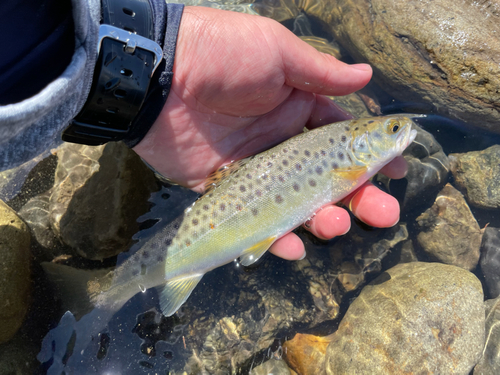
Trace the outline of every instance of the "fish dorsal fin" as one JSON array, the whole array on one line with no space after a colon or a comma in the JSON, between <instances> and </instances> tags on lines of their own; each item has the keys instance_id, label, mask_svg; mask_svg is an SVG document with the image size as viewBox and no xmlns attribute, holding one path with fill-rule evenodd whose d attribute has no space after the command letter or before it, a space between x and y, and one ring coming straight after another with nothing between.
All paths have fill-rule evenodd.
<instances>
[{"instance_id":1,"label":"fish dorsal fin","mask_svg":"<svg viewBox=\"0 0 500 375\"><path fill-rule=\"evenodd\" d=\"M203 276L203 274L197 274L181 278L177 278L167 282L167 283L162 286L158 287L159 298L160 302L160 308L164 316L167 317L173 315L188 298Z\"/></svg>"},{"instance_id":2,"label":"fish dorsal fin","mask_svg":"<svg viewBox=\"0 0 500 375\"><path fill-rule=\"evenodd\" d=\"M234 161L226 165L219 168L210 175L205 182L205 186L204 195L215 189L224 180L229 176L235 173L244 165L254 157L252 156L240 160Z\"/></svg>"},{"instance_id":3,"label":"fish dorsal fin","mask_svg":"<svg viewBox=\"0 0 500 375\"><path fill-rule=\"evenodd\" d=\"M367 172L367 166L353 166L351 167L347 167L343 168L335 169L332 171L333 173L341 176L342 178L353 181L358 180L361 176Z\"/></svg>"},{"instance_id":4,"label":"fish dorsal fin","mask_svg":"<svg viewBox=\"0 0 500 375\"><path fill-rule=\"evenodd\" d=\"M275 241L277 237L273 236L263 240L251 247L245 250L240 256L240 263L244 266L248 266L252 264L258 260L269 248Z\"/></svg>"}]
</instances>

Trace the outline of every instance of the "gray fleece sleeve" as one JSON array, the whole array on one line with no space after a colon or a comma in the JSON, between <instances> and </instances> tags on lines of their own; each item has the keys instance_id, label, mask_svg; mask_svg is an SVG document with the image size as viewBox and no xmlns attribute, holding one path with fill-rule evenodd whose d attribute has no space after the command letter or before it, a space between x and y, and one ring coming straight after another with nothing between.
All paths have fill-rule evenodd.
<instances>
[{"instance_id":1,"label":"gray fleece sleeve","mask_svg":"<svg viewBox=\"0 0 500 375\"><path fill-rule=\"evenodd\" d=\"M90 88L97 55L96 54L101 7L100 0L72 0L73 14L75 29L75 49L71 62L62 75L48 85L36 95L21 102L8 105L0 106L0 170L6 170L17 166L61 144L61 133L67 126L69 122L82 108L87 98Z\"/></svg>"}]
</instances>

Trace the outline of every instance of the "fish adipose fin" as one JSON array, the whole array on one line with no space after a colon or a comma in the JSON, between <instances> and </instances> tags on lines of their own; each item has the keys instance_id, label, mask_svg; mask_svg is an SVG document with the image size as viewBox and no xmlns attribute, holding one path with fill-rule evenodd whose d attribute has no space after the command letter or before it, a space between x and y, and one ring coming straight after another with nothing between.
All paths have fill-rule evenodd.
<instances>
[{"instance_id":1,"label":"fish adipose fin","mask_svg":"<svg viewBox=\"0 0 500 375\"><path fill-rule=\"evenodd\" d=\"M251 247L245 250L240 256L240 263L244 266L248 266L256 262L269 248L273 244L277 238L277 236L273 236L268 238L267 238Z\"/></svg>"},{"instance_id":2,"label":"fish adipose fin","mask_svg":"<svg viewBox=\"0 0 500 375\"><path fill-rule=\"evenodd\" d=\"M339 175L344 179L353 181L357 180L363 175L367 172L367 166L352 166L354 167L350 167L335 169L332 172L335 174Z\"/></svg>"},{"instance_id":3,"label":"fish adipose fin","mask_svg":"<svg viewBox=\"0 0 500 375\"><path fill-rule=\"evenodd\" d=\"M157 288L160 302L160 308L164 316L167 317L173 315L188 298L203 276L203 274L197 274L186 277L174 279Z\"/></svg>"},{"instance_id":4,"label":"fish adipose fin","mask_svg":"<svg viewBox=\"0 0 500 375\"><path fill-rule=\"evenodd\" d=\"M224 179L238 171L240 168L253 158L253 156L235 161L231 163L221 167L208 176L207 180L205 182L205 189L203 194L206 194L215 189Z\"/></svg>"}]
</instances>

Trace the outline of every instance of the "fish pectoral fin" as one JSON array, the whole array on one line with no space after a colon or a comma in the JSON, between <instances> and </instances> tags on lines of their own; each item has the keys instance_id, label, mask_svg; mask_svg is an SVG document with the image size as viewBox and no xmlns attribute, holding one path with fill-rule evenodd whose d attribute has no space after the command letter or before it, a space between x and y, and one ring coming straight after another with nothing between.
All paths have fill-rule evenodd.
<instances>
[{"instance_id":1,"label":"fish pectoral fin","mask_svg":"<svg viewBox=\"0 0 500 375\"><path fill-rule=\"evenodd\" d=\"M210 192L220 185L222 181L223 181L229 176L235 173L244 165L254 157L252 156L240 160L234 161L231 163L221 167L215 171L211 175L210 174L205 182L204 195Z\"/></svg>"},{"instance_id":2,"label":"fish pectoral fin","mask_svg":"<svg viewBox=\"0 0 500 375\"><path fill-rule=\"evenodd\" d=\"M269 248L273 244L277 238L277 236L274 236L267 238L251 247L245 250L240 256L240 263L244 266L248 266L252 264L258 260Z\"/></svg>"},{"instance_id":3,"label":"fish pectoral fin","mask_svg":"<svg viewBox=\"0 0 500 375\"><path fill-rule=\"evenodd\" d=\"M158 291L160 303L160 308L164 316L167 317L173 315L188 298L203 276L203 274L197 274L179 278L173 279L162 286L158 287Z\"/></svg>"},{"instance_id":4,"label":"fish pectoral fin","mask_svg":"<svg viewBox=\"0 0 500 375\"><path fill-rule=\"evenodd\" d=\"M364 174L367 172L367 166L351 166L353 167L348 167L336 169L333 170L332 173L339 175L343 178L349 180L354 181L358 179Z\"/></svg>"}]
</instances>

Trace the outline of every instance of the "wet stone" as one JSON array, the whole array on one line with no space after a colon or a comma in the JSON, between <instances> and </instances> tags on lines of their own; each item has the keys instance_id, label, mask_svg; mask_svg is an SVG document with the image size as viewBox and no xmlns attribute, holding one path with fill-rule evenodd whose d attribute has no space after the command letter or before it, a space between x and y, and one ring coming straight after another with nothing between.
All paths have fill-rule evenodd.
<instances>
[{"instance_id":1,"label":"wet stone","mask_svg":"<svg viewBox=\"0 0 500 375\"><path fill-rule=\"evenodd\" d=\"M23 322L29 307L29 302L31 282L31 277L30 264L31 260L30 245L30 234L26 225L16 214L11 208L7 206L4 202L0 201L0 344L5 342L12 338Z\"/></svg>"},{"instance_id":2,"label":"wet stone","mask_svg":"<svg viewBox=\"0 0 500 375\"><path fill-rule=\"evenodd\" d=\"M479 362L475 367L473 373L475 375L485 375L500 374L500 298L498 298L485 301L485 314L486 318L485 327L485 335L486 341L482 356Z\"/></svg>"},{"instance_id":3,"label":"wet stone","mask_svg":"<svg viewBox=\"0 0 500 375\"><path fill-rule=\"evenodd\" d=\"M271 359L259 365L250 371L249 375L268 375L272 374L279 375L292 375L292 373L285 362L280 359Z\"/></svg>"},{"instance_id":4,"label":"wet stone","mask_svg":"<svg viewBox=\"0 0 500 375\"><path fill-rule=\"evenodd\" d=\"M148 169L136 154L121 143L109 143L104 146L95 147L66 143L57 150L58 164L49 206L51 227L62 242L74 248L79 255L91 259L99 260L113 256L127 249L131 242L131 237L139 230L137 218L148 211L147 200L152 192L158 189L152 170Z\"/></svg>"},{"instance_id":5,"label":"wet stone","mask_svg":"<svg viewBox=\"0 0 500 375\"><path fill-rule=\"evenodd\" d=\"M436 140L433 135L418 126L413 126L417 131L417 135L414 142L405 150L403 154L408 164L408 172L404 179L393 180L381 174L377 174L374 179L375 182L379 182L385 185L390 194L397 198L404 210L409 210L421 204L422 201L429 201L429 197L435 196L448 180L450 165L448 158L443 151L442 147Z\"/></svg>"},{"instance_id":6,"label":"wet stone","mask_svg":"<svg viewBox=\"0 0 500 375\"><path fill-rule=\"evenodd\" d=\"M318 364L323 363L327 348L327 347L331 340L331 335L329 336L321 337L313 335L297 333L291 340L286 341L283 345L283 355L285 360L289 367L299 374L316 375L323 375L322 368Z\"/></svg>"},{"instance_id":7,"label":"wet stone","mask_svg":"<svg viewBox=\"0 0 500 375\"><path fill-rule=\"evenodd\" d=\"M418 243L426 253L444 263L450 264L470 270L475 268L479 260L481 240L482 235L478 224L471 212L461 193L448 183L438 195L433 206L426 211L417 218L417 224L421 231L417 237Z\"/></svg>"},{"instance_id":8,"label":"wet stone","mask_svg":"<svg viewBox=\"0 0 500 375\"><path fill-rule=\"evenodd\" d=\"M484 340L484 318L483 296L481 284L473 274L461 268L437 263L412 262L398 265L383 273L363 289L361 293L350 306L328 346L325 361L325 374L396 374L401 373L468 374L480 358Z\"/></svg>"},{"instance_id":9,"label":"wet stone","mask_svg":"<svg viewBox=\"0 0 500 375\"><path fill-rule=\"evenodd\" d=\"M487 296L490 298L497 298L500 294L500 229L491 227L487 227L484 231L481 246L481 254L480 265L486 284Z\"/></svg>"},{"instance_id":10,"label":"wet stone","mask_svg":"<svg viewBox=\"0 0 500 375\"><path fill-rule=\"evenodd\" d=\"M460 154L450 154L451 170L457 186L463 191L466 196L469 203L482 208L491 209L500 209L500 145L495 145L484 150L471 152Z\"/></svg>"}]
</instances>

